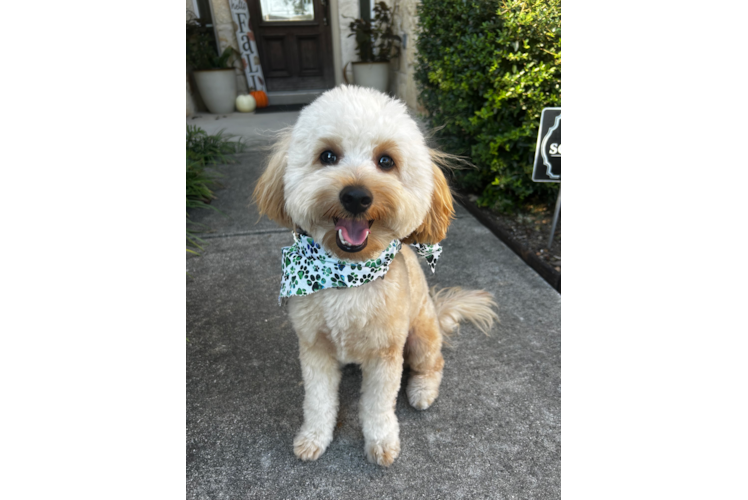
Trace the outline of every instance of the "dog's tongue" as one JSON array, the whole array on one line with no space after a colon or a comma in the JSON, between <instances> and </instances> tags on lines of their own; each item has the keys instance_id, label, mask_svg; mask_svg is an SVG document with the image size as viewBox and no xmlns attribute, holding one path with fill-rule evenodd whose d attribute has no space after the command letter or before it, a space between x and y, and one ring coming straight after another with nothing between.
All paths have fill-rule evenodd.
<instances>
[{"instance_id":1,"label":"dog's tongue","mask_svg":"<svg viewBox=\"0 0 748 500\"><path fill-rule=\"evenodd\" d=\"M357 246L363 243L370 232L368 220L356 220L341 218L336 222L336 230L342 230L343 236L347 242L353 246Z\"/></svg>"}]
</instances>

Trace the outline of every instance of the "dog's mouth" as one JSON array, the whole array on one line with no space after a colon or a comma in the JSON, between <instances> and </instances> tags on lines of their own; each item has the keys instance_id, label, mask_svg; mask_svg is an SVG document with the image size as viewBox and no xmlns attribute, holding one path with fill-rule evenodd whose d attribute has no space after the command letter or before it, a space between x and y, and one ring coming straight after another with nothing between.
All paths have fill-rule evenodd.
<instances>
[{"instance_id":1,"label":"dog's mouth","mask_svg":"<svg viewBox=\"0 0 748 500\"><path fill-rule=\"evenodd\" d=\"M353 253L363 250L367 245L371 227L375 220L358 220L343 218L333 218L336 231L336 242L339 248L346 252Z\"/></svg>"}]
</instances>

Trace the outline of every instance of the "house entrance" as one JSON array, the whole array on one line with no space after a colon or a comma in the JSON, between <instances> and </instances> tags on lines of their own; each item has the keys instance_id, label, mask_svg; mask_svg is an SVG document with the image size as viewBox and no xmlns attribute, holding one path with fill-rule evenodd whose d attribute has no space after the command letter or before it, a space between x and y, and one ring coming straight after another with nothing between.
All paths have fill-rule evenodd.
<instances>
[{"instance_id":1,"label":"house entrance","mask_svg":"<svg viewBox=\"0 0 748 500\"><path fill-rule=\"evenodd\" d=\"M268 91L292 91L333 88L335 84L330 25L329 0L248 0L252 26Z\"/></svg>"}]
</instances>

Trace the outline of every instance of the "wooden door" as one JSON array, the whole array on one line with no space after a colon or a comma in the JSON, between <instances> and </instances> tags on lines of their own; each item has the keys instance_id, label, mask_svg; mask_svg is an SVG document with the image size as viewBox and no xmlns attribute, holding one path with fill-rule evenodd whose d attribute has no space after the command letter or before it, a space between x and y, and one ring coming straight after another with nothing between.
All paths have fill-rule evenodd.
<instances>
[{"instance_id":1,"label":"wooden door","mask_svg":"<svg viewBox=\"0 0 748 500\"><path fill-rule=\"evenodd\" d=\"M335 84L329 16L329 0L249 0L250 17L268 91L285 91L332 88Z\"/></svg>"}]
</instances>

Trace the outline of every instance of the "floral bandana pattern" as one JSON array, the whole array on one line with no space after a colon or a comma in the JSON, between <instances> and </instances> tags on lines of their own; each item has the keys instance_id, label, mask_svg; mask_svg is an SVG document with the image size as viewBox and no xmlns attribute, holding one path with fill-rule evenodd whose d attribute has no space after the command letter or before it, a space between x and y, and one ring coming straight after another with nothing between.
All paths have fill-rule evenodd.
<instances>
[{"instance_id":1,"label":"floral bandana pattern","mask_svg":"<svg viewBox=\"0 0 748 500\"><path fill-rule=\"evenodd\" d=\"M402 243L397 239L393 240L377 258L361 262L348 262L337 258L325 250L309 236L294 234L294 245L282 249L282 273L279 303L286 297L307 295L327 288L344 288L361 286L385 275L389 269L390 264L402 247ZM436 271L435 267L442 250L440 244L413 244L414 249L418 255L425 257L432 272Z\"/></svg>"}]
</instances>

